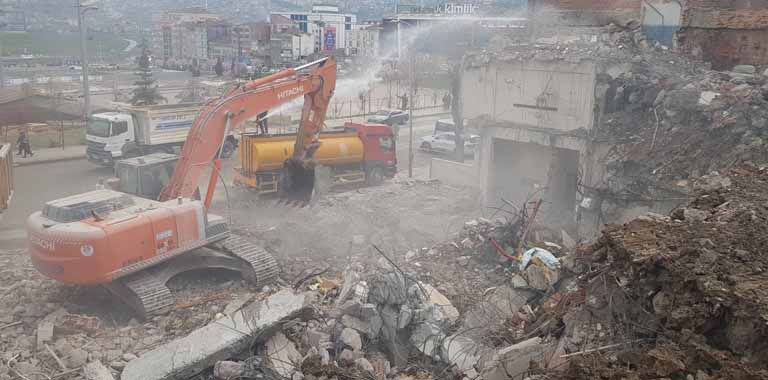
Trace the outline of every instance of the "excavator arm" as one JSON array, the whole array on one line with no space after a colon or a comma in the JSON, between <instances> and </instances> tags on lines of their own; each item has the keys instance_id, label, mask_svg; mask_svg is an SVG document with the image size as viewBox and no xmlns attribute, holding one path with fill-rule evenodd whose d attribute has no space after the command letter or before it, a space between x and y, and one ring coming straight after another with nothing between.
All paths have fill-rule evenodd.
<instances>
[{"instance_id":1,"label":"excavator arm","mask_svg":"<svg viewBox=\"0 0 768 380\"><path fill-rule=\"evenodd\" d=\"M296 186L314 185L314 172L310 173L312 178L301 177L308 175L312 156L319 145L318 135L323 126L328 105L335 89L336 79L336 62L334 57L328 57L300 67L284 70L269 76L248 82L228 92L205 106L194 122L190 131L171 179L160 195L160 200L164 201L180 197L189 198L193 197L198 187L200 178L209 167L213 165L205 203L206 208L210 207L221 163L216 155L231 130L264 112L303 96L305 100L293 155L286 163L286 182L284 186L287 193L306 196L306 188L297 189ZM297 175L293 170L302 170ZM309 197L313 190L309 187Z\"/></svg>"}]
</instances>

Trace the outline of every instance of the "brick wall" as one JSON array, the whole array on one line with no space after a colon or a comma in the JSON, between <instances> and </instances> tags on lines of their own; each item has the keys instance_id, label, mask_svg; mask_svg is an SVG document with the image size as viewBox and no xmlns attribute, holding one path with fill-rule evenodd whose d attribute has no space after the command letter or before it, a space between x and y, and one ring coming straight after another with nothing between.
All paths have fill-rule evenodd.
<instances>
[{"instance_id":1,"label":"brick wall","mask_svg":"<svg viewBox=\"0 0 768 380\"><path fill-rule=\"evenodd\" d=\"M731 10L761 10L768 9L768 0L687 0L685 3L686 7L690 9L701 9L706 8L710 9Z\"/></svg>"},{"instance_id":2,"label":"brick wall","mask_svg":"<svg viewBox=\"0 0 768 380\"><path fill-rule=\"evenodd\" d=\"M708 62L712 63L713 68L719 70L728 70L737 64L768 65L768 30L745 30L689 28L679 34L678 40L682 49L690 54L696 55Z\"/></svg>"}]
</instances>

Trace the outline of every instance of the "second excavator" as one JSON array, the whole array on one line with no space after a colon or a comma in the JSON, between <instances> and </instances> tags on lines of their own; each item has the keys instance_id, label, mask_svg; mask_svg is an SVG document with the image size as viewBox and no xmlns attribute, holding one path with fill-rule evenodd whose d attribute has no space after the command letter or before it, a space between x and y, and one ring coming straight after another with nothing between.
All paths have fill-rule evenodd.
<instances>
[{"instance_id":1,"label":"second excavator","mask_svg":"<svg viewBox=\"0 0 768 380\"><path fill-rule=\"evenodd\" d=\"M98 190L47 202L42 210L31 215L27 221L29 253L36 270L49 277L68 284L104 285L128 304L142 317L167 311L175 302L165 283L178 273L201 268L225 268L239 271L259 288L277 278L278 269L274 258L261 248L232 233L223 217L209 213L221 167L218 152L230 131L261 113L303 96L304 104L293 152L285 164L283 194L289 201L308 202L314 187L313 155L319 146L319 136L336 83L336 62L332 56L296 68L290 69L240 85L207 104L196 118L169 182L156 201L111 190ZM200 180L207 171L211 173L203 200L196 199Z\"/></svg>"}]
</instances>

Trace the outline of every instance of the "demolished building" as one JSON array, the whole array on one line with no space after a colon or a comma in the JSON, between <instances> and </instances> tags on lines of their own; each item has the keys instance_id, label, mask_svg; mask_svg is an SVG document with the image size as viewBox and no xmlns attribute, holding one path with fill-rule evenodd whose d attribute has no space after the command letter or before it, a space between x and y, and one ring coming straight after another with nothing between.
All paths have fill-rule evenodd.
<instances>
[{"instance_id":1,"label":"demolished building","mask_svg":"<svg viewBox=\"0 0 768 380\"><path fill-rule=\"evenodd\" d=\"M758 162L764 156L767 77L751 66L737 68L738 72L711 71L706 64L646 43L640 25L629 29L611 26L573 34L539 39L537 43L509 43L506 48L469 54L464 61L462 75L463 113L468 125L480 131L481 141L474 164L475 176L466 181L479 184L485 206L500 206L505 200L517 205L534 196L544 197L543 220L553 227L578 226L578 236L592 237L605 222L623 222L645 212L665 213L687 201L694 178L750 160Z\"/></svg>"}]
</instances>

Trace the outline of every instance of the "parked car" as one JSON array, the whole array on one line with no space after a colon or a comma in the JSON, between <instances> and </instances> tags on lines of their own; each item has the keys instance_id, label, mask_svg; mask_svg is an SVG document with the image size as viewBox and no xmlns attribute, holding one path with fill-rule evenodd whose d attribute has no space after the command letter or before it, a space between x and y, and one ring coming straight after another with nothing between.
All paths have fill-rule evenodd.
<instances>
[{"instance_id":1,"label":"parked car","mask_svg":"<svg viewBox=\"0 0 768 380\"><path fill-rule=\"evenodd\" d=\"M432 152L445 153L454 153L456 148L455 133L451 132L442 132L420 138L420 142L419 146L421 150ZM464 151L466 155L473 155L477 146L480 141L480 136L476 135L468 135L464 143Z\"/></svg>"},{"instance_id":2,"label":"parked car","mask_svg":"<svg viewBox=\"0 0 768 380\"><path fill-rule=\"evenodd\" d=\"M406 112L398 110L380 110L375 114L369 117L368 122L373 123L385 124L392 126L399 125L403 125L407 123L409 119L409 116Z\"/></svg>"}]
</instances>

